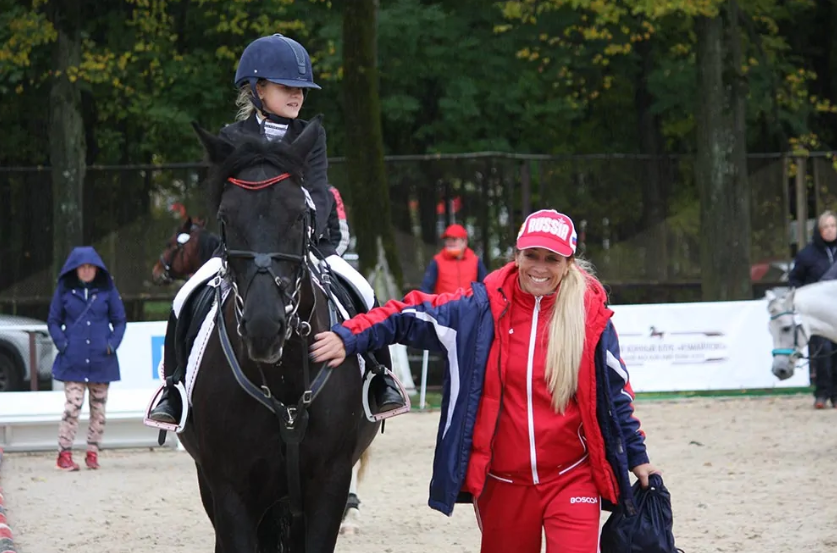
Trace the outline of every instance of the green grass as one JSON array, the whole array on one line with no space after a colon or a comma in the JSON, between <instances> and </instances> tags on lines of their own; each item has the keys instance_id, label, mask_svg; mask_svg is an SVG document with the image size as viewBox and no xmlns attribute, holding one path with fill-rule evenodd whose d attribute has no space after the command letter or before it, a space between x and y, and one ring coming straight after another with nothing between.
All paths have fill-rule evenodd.
<instances>
[{"instance_id":1,"label":"green grass","mask_svg":"<svg viewBox=\"0 0 837 553\"><path fill-rule=\"evenodd\" d=\"M143 319L146 321L156 321L160 320L165 321L167 320L171 309L171 302L161 301L146 301L143 305Z\"/></svg>"}]
</instances>

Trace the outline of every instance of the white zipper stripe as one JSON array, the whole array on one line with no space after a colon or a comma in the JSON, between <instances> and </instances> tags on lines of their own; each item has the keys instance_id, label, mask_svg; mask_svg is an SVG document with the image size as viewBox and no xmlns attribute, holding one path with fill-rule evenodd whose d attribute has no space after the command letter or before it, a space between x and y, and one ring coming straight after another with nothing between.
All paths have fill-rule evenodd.
<instances>
[{"instance_id":1,"label":"white zipper stripe","mask_svg":"<svg viewBox=\"0 0 837 553\"><path fill-rule=\"evenodd\" d=\"M586 460L589 456L589 454L585 453L580 459L570 466L560 471L559 470L559 475L562 475L566 473L579 465Z\"/></svg>"},{"instance_id":2,"label":"white zipper stripe","mask_svg":"<svg viewBox=\"0 0 837 553\"><path fill-rule=\"evenodd\" d=\"M488 476L502 482L513 484L513 480L506 478L501 477L489 472Z\"/></svg>"},{"instance_id":3,"label":"white zipper stripe","mask_svg":"<svg viewBox=\"0 0 837 553\"><path fill-rule=\"evenodd\" d=\"M528 422L530 453L530 460L532 472L533 483L538 485L539 479L537 468L537 459L535 437L533 403L533 366L536 340L541 296L536 297L535 309L533 311L527 367L527 402Z\"/></svg>"}]
</instances>

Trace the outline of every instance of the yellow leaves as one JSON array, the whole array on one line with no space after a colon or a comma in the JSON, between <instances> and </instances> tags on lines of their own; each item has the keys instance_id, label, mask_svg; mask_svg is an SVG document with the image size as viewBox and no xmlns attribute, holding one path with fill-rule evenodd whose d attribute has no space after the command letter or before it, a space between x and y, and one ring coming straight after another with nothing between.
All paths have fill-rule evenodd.
<instances>
[{"instance_id":1,"label":"yellow leaves","mask_svg":"<svg viewBox=\"0 0 837 553\"><path fill-rule=\"evenodd\" d=\"M606 41L613 40L613 35L608 29L604 28L592 27L580 29L585 40L602 40Z\"/></svg>"},{"instance_id":2,"label":"yellow leaves","mask_svg":"<svg viewBox=\"0 0 837 553\"><path fill-rule=\"evenodd\" d=\"M36 47L53 42L57 37L57 32L51 23L41 14L30 11L10 20L6 32L8 38L5 43L0 44L0 63L8 64L20 67L27 67L31 65L30 54Z\"/></svg>"},{"instance_id":3,"label":"yellow leaves","mask_svg":"<svg viewBox=\"0 0 837 553\"><path fill-rule=\"evenodd\" d=\"M692 50L690 45L683 43L679 43L672 46L669 51L672 54L676 55L687 56L691 54Z\"/></svg>"},{"instance_id":4,"label":"yellow leaves","mask_svg":"<svg viewBox=\"0 0 837 553\"><path fill-rule=\"evenodd\" d=\"M218 59L224 60L228 60L233 62L237 61L238 57L237 53L230 48L228 45L223 45L216 49L215 54Z\"/></svg>"},{"instance_id":5,"label":"yellow leaves","mask_svg":"<svg viewBox=\"0 0 837 553\"><path fill-rule=\"evenodd\" d=\"M127 67L129 62L134 58L131 52L126 52L121 55L117 61L117 66L120 71L124 71Z\"/></svg>"},{"instance_id":6,"label":"yellow leaves","mask_svg":"<svg viewBox=\"0 0 837 553\"><path fill-rule=\"evenodd\" d=\"M608 56L614 56L622 54L627 54L631 52L632 48L631 43L627 43L623 44L611 44L607 45L604 49L604 54Z\"/></svg>"}]
</instances>

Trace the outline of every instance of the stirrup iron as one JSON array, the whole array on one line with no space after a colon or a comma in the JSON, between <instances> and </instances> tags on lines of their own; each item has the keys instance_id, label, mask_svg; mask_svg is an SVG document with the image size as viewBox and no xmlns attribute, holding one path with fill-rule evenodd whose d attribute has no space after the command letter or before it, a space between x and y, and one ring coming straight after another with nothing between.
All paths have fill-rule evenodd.
<instances>
[{"instance_id":1,"label":"stirrup iron","mask_svg":"<svg viewBox=\"0 0 837 553\"><path fill-rule=\"evenodd\" d=\"M384 420L411 411L411 403L409 395L401 382L389 368L383 367L384 373L392 378L398 388L401 395L405 402L404 406L384 412L373 414L369 404L369 392L372 380L379 374L373 370L367 370L366 374L364 378L362 393L362 402L365 415L368 421L373 422L379 422Z\"/></svg>"},{"instance_id":2,"label":"stirrup iron","mask_svg":"<svg viewBox=\"0 0 837 553\"><path fill-rule=\"evenodd\" d=\"M175 390L180 394L182 409L179 423L166 423L154 420L150 418L150 413L158 404L163 392L166 388L166 384L161 385L152 397L148 405L143 422L145 426L158 429L167 432L173 432L179 435L183 430L188 417L189 407L186 390L183 383L179 382L174 385Z\"/></svg>"}]
</instances>

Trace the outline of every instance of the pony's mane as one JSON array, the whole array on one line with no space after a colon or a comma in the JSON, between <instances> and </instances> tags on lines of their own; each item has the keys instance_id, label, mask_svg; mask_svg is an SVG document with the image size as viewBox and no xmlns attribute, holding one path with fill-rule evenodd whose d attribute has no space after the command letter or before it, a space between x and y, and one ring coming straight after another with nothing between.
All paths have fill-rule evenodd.
<instances>
[{"instance_id":1,"label":"pony's mane","mask_svg":"<svg viewBox=\"0 0 837 553\"><path fill-rule=\"evenodd\" d=\"M218 210L221 198L227 179L239 173L244 169L253 165L267 163L291 175L297 182L301 182L302 177L305 167L305 160L294 153L291 145L280 140L265 140L261 137L242 135L237 136L234 151L220 164L211 166L207 179L209 190L210 207L214 212Z\"/></svg>"}]
</instances>

